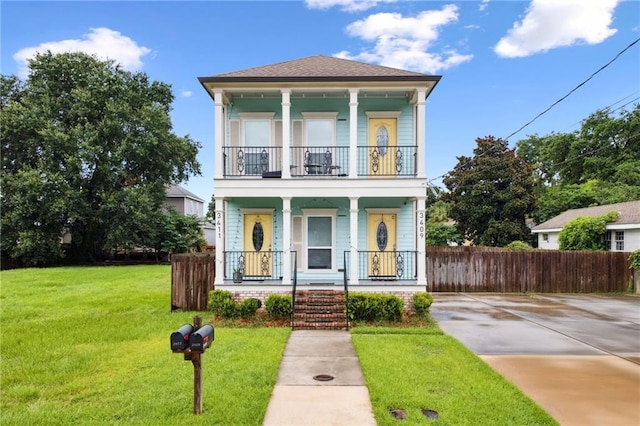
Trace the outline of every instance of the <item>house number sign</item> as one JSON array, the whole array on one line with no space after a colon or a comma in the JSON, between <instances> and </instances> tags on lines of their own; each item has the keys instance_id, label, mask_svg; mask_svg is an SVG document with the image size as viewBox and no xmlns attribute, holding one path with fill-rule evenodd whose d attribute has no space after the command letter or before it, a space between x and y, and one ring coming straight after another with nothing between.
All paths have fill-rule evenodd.
<instances>
[{"instance_id":1,"label":"house number sign","mask_svg":"<svg viewBox=\"0 0 640 426\"><path fill-rule=\"evenodd\" d=\"M424 211L422 211L418 213L419 222L418 220L419 239L422 241L425 237L425 215Z\"/></svg>"}]
</instances>

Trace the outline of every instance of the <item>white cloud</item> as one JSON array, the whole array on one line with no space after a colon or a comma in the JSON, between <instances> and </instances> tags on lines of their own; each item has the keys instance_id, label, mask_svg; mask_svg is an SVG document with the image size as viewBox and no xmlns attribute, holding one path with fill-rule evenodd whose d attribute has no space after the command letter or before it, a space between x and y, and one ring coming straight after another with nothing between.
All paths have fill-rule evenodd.
<instances>
[{"instance_id":1,"label":"white cloud","mask_svg":"<svg viewBox=\"0 0 640 426\"><path fill-rule=\"evenodd\" d=\"M181 92L181 96L185 98L191 97L193 94L193 92L189 90L182 90Z\"/></svg>"},{"instance_id":2,"label":"white cloud","mask_svg":"<svg viewBox=\"0 0 640 426\"><path fill-rule=\"evenodd\" d=\"M394 2L397 0L305 0L306 6L311 9L327 10L335 6L340 7L343 12L359 12L370 9L377 6L379 3L383 2L387 3Z\"/></svg>"},{"instance_id":3,"label":"white cloud","mask_svg":"<svg viewBox=\"0 0 640 426\"><path fill-rule=\"evenodd\" d=\"M494 50L499 56L511 58L528 56L560 47L570 46L577 43L598 44L614 34L618 31L610 27L618 0L532 0L524 17L520 22L516 22L503 38L495 45Z\"/></svg>"},{"instance_id":4,"label":"white cloud","mask_svg":"<svg viewBox=\"0 0 640 426\"><path fill-rule=\"evenodd\" d=\"M130 38L117 31L102 27L104 28L91 28L89 33L83 35L83 39L73 39L41 43L37 46L24 48L14 54L13 58L18 64L20 76L24 78L28 72L27 60L32 58L38 53L49 51L53 53L74 52L83 52L95 55L104 59L111 59L122 65L123 68L132 71L140 70L143 65L141 58L152 51L148 48L140 45Z\"/></svg>"},{"instance_id":5,"label":"white cloud","mask_svg":"<svg viewBox=\"0 0 640 426\"><path fill-rule=\"evenodd\" d=\"M433 53L428 51L439 36L441 27L458 21L458 7L454 5L445 5L441 10L435 10L423 11L415 17L404 17L398 13L382 13L371 15L364 19L354 22L347 27L347 34L369 42L375 42L374 47L370 50L353 55L346 51L339 52L335 56L343 58L375 63L396 68L407 69L425 73L436 73L443 70L471 60L474 55L463 55L452 49L446 49L438 53Z\"/></svg>"},{"instance_id":6,"label":"white cloud","mask_svg":"<svg viewBox=\"0 0 640 426\"><path fill-rule=\"evenodd\" d=\"M487 8L490 1L491 0L482 0L480 3L479 7L479 11L485 11Z\"/></svg>"}]
</instances>

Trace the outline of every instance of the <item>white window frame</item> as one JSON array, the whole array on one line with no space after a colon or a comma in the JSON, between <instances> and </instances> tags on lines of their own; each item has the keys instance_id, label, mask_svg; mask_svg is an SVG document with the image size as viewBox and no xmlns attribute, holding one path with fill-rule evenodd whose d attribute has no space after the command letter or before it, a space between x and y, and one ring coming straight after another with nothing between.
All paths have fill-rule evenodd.
<instances>
[{"instance_id":1,"label":"white window frame","mask_svg":"<svg viewBox=\"0 0 640 426\"><path fill-rule=\"evenodd\" d=\"M266 122L268 125L268 130L269 142L267 146L270 147L274 145L275 137L274 132L275 126L273 122L275 116L275 112L251 112L247 113L240 113L239 115L241 123L240 128L240 136L241 146L248 146L252 147L253 145L247 145L245 126L247 123L254 122Z\"/></svg>"},{"instance_id":2,"label":"white window frame","mask_svg":"<svg viewBox=\"0 0 640 426\"><path fill-rule=\"evenodd\" d=\"M606 250L611 251L612 251L612 231L608 230L604 232L603 240Z\"/></svg>"},{"instance_id":3,"label":"white window frame","mask_svg":"<svg viewBox=\"0 0 640 426\"><path fill-rule=\"evenodd\" d=\"M624 251L624 231L615 231L615 250L618 251Z\"/></svg>"},{"instance_id":4,"label":"white window frame","mask_svg":"<svg viewBox=\"0 0 640 426\"><path fill-rule=\"evenodd\" d=\"M302 257L304 267L303 270L307 273L316 273L320 274L331 273L336 273L337 271L336 241L337 209L303 209L303 250ZM308 221L309 217L331 217L331 261L332 269L310 269L308 266L308 252L309 248L308 243Z\"/></svg>"},{"instance_id":5,"label":"white window frame","mask_svg":"<svg viewBox=\"0 0 640 426\"><path fill-rule=\"evenodd\" d=\"M336 112L302 112L303 120L303 138L305 146L309 147L328 146L335 147L337 138L336 133L336 125L338 113ZM331 139L328 143L321 145L310 145L310 142L308 132L308 124L313 121L323 121L330 122L331 126L332 134Z\"/></svg>"},{"instance_id":6,"label":"white window frame","mask_svg":"<svg viewBox=\"0 0 640 426\"><path fill-rule=\"evenodd\" d=\"M549 234L547 233L542 233L542 241L547 242L549 242Z\"/></svg>"}]
</instances>

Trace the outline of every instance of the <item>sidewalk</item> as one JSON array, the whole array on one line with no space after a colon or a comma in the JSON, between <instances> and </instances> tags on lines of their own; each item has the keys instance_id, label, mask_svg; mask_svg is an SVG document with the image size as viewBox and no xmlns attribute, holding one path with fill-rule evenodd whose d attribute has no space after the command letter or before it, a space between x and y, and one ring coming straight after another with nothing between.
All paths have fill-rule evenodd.
<instances>
[{"instance_id":1,"label":"sidewalk","mask_svg":"<svg viewBox=\"0 0 640 426\"><path fill-rule=\"evenodd\" d=\"M268 406L264 422L265 426L337 425L372 426L376 425L369 396L355 351L348 331L328 331L301 330L293 331L288 341L280 367L278 379Z\"/></svg>"}]
</instances>

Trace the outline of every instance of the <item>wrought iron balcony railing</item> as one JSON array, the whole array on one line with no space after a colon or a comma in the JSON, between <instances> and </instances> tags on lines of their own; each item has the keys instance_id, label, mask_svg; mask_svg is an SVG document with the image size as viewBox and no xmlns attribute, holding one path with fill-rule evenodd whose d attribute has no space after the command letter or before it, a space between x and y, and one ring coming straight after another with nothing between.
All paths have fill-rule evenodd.
<instances>
[{"instance_id":1,"label":"wrought iron balcony railing","mask_svg":"<svg viewBox=\"0 0 640 426\"><path fill-rule=\"evenodd\" d=\"M237 147L223 146L224 164L224 176L269 176L282 170L282 147Z\"/></svg>"},{"instance_id":2,"label":"wrought iron balcony railing","mask_svg":"<svg viewBox=\"0 0 640 426\"><path fill-rule=\"evenodd\" d=\"M358 278L361 282L362 280L383 281L414 280L417 278L417 251L358 251ZM345 271L350 271L350 257L346 251L345 260Z\"/></svg>"},{"instance_id":3,"label":"wrought iron balcony railing","mask_svg":"<svg viewBox=\"0 0 640 426\"><path fill-rule=\"evenodd\" d=\"M284 252L280 251L224 251L224 279L239 279L243 281L253 281L276 280L282 279L283 261Z\"/></svg>"},{"instance_id":4,"label":"wrought iron balcony railing","mask_svg":"<svg viewBox=\"0 0 640 426\"><path fill-rule=\"evenodd\" d=\"M386 177L401 176L415 176L417 173L417 146L386 146L382 147L374 146L359 146L357 151L358 153L358 176L382 176Z\"/></svg>"},{"instance_id":5,"label":"wrought iron balcony railing","mask_svg":"<svg viewBox=\"0 0 640 426\"><path fill-rule=\"evenodd\" d=\"M349 147L324 146L319 147L291 147L290 151L291 165L290 167L292 176L314 176L323 175L344 176L348 175L349 157Z\"/></svg>"}]
</instances>

